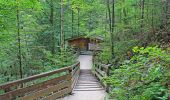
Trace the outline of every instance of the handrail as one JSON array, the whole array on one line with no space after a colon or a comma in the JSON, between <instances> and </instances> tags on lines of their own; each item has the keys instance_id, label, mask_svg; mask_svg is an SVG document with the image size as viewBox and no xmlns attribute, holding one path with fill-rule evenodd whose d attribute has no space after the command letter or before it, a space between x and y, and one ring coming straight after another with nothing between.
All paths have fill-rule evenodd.
<instances>
[{"instance_id":1,"label":"handrail","mask_svg":"<svg viewBox=\"0 0 170 100\"><path fill-rule=\"evenodd\" d=\"M71 88L72 86L72 90L75 86L79 77L80 69L80 67L74 67L76 66L72 67L72 77L73 75L72 80L72 85ZM78 63L78 66L80 66L80 63Z\"/></svg>"},{"instance_id":2,"label":"handrail","mask_svg":"<svg viewBox=\"0 0 170 100\"><path fill-rule=\"evenodd\" d=\"M18 80L7 83L0 85L0 89L4 89L8 88L12 86L16 86L17 84L21 84L27 82L38 79L39 78L45 77L51 75L62 72L65 72L67 70L71 70L72 67L64 67L66 68L62 68L54 71L47 72L40 74L39 74L25 78Z\"/></svg>"},{"instance_id":3,"label":"handrail","mask_svg":"<svg viewBox=\"0 0 170 100\"><path fill-rule=\"evenodd\" d=\"M57 98L65 95L72 92L72 85L73 87L75 83L71 81L73 77L74 81L76 81L77 78L74 79L74 77L78 77L79 75L80 63L78 62L70 66L66 67L52 71L51 71L36 75L21 79L11 82L3 84L0 85L0 90L4 90L4 91L8 89L5 93L0 95L0 100L11 100L16 98L17 97L21 98L22 100L31 100L27 98L39 98L34 96L29 93L32 93L36 91L41 91L40 95L41 94L40 98L41 96L42 98L42 93L44 94L43 97L45 97L45 94L45 92L47 97L51 93L46 93L46 90L47 91L54 92L50 90L53 88L49 88L47 87L52 86L57 87L53 89L56 94L48 98ZM25 87L24 84L28 82L31 82L38 79L51 76L56 74L60 74L60 73L64 73L61 75L59 75L53 76L55 77L46 81L35 84L33 84L30 86ZM74 72L79 74L73 74L72 75L73 71L76 71ZM61 85L61 84L65 84L66 85ZM62 72L67 72L65 73ZM24 99L22 99L23 97ZM18 86L20 87L17 87ZM59 92L56 92L57 91Z\"/></svg>"},{"instance_id":4,"label":"handrail","mask_svg":"<svg viewBox=\"0 0 170 100\"><path fill-rule=\"evenodd\" d=\"M112 64L108 64L106 65L107 64L96 63L94 62L95 67L94 70L94 74L100 81L105 88L108 93L109 89L109 85L104 83L102 80L103 78L109 76L110 71L109 73L111 65Z\"/></svg>"},{"instance_id":5,"label":"handrail","mask_svg":"<svg viewBox=\"0 0 170 100\"><path fill-rule=\"evenodd\" d=\"M95 69L100 71L104 72L107 77L109 75L109 71L111 64L107 64L95 63ZM105 75L101 76L104 77L104 76Z\"/></svg>"}]
</instances>

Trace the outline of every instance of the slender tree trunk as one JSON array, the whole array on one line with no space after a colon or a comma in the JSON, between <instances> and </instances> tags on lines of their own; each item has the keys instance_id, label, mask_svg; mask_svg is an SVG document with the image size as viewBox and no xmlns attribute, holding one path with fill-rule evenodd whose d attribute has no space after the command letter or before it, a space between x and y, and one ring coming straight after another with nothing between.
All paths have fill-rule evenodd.
<instances>
[{"instance_id":1,"label":"slender tree trunk","mask_svg":"<svg viewBox=\"0 0 170 100\"><path fill-rule=\"evenodd\" d=\"M154 22L154 7L156 6L152 5L151 16L151 24L153 33L155 33ZM152 3L154 3L153 0L152 1Z\"/></svg>"},{"instance_id":2,"label":"slender tree trunk","mask_svg":"<svg viewBox=\"0 0 170 100\"><path fill-rule=\"evenodd\" d=\"M78 37L80 34L80 8L76 9L78 10Z\"/></svg>"},{"instance_id":3,"label":"slender tree trunk","mask_svg":"<svg viewBox=\"0 0 170 100\"><path fill-rule=\"evenodd\" d=\"M19 7L17 7L17 12L16 10L17 16L16 14L17 20L17 30L18 40L17 38L18 42L18 58L19 64L20 74L20 78L23 78L23 73L22 64L21 51L21 42L20 29L20 22L19 11Z\"/></svg>"},{"instance_id":4,"label":"slender tree trunk","mask_svg":"<svg viewBox=\"0 0 170 100\"><path fill-rule=\"evenodd\" d=\"M60 10L61 16L61 49L63 50L65 47L64 42L65 44L64 33L64 9L63 8L64 4L63 0L61 0L61 12Z\"/></svg>"},{"instance_id":5,"label":"slender tree trunk","mask_svg":"<svg viewBox=\"0 0 170 100\"><path fill-rule=\"evenodd\" d=\"M26 52L30 53L29 52L28 41L27 42L28 38L26 33L25 35L25 39L23 40L25 40L25 44ZM27 55L26 55L25 56L25 66L26 68L29 67L29 59L27 59ZM29 57L31 55L29 54L28 54Z\"/></svg>"},{"instance_id":6,"label":"slender tree trunk","mask_svg":"<svg viewBox=\"0 0 170 100\"><path fill-rule=\"evenodd\" d=\"M112 0L112 30L111 28L113 34L114 31L115 19L115 7L114 0Z\"/></svg>"},{"instance_id":7,"label":"slender tree trunk","mask_svg":"<svg viewBox=\"0 0 170 100\"><path fill-rule=\"evenodd\" d=\"M51 0L50 3L50 21L51 27L52 31L51 29L52 35L52 46L51 50L53 55L55 54L55 38L54 25L54 7L53 0Z\"/></svg>"},{"instance_id":8,"label":"slender tree trunk","mask_svg":"<svg viewBox=\"0 0 170 100\"><path fill-rule=\"evenodd\" d=\"M125 25L128 24L127 17L126 19L127 15L126 8L124 6L123 9L124 20L123 20ZM125 3L127 2L123 1L125 5Z\"/></svg>"},{"instance_id":9,"label":"slender tree trunk","mask_svg":"<svg viewBox=\"0 0 170 100\"><path fill-rule=\"evenodd\" d=\"M136 31L138 27L137 28L138 24L137 26L138 21L137 16L138 18L137 14L138 16L137 10L137 6L134 6L135 12L135 16L134 14L135 20L135 31ZM137 1L135 1L135 5L137 5Z\"/></svg>"},{"instance_id":10,"label":"slender tree trunk","mask_svg":"<svg viewBox=\"0 0 170 100\"><path fill-rule=\"evenodd\" d=\"M106 13L105 16L106 20L105 23L107 23L108 17L108 13L106 9ZM105 29L107 32L107 28L108 24L105 24ZM106 38L106 33L105 36Z\"/></svg>"},{"instance_id":11,"label":"slender tree trunk","mask_svg":"<svg viewBox=\"0 0 170 100\"><path fill-rule=\"evenodd\" d=\"M112 29L111 36L111 48L112 54L112 58L115 58L114 49L114 43L113 39L114 41L114 36L113 35L114 31L115 19L115 2L116 1L112 0L112 27L111 31Z\"/></svg>"},{"instance_id":12,"label":"slender tree trunk","mask_svg":"<svg viewBox=\"0 0 170 100\"><path fill-rule=\"evenodd\" d=\"M109 29L111 34L112 30L112 21L110 20L112 20L111 17L110 2L111 1L107 0L107 6L108 12L109 24Z\"/></svg>"},{"instance_id":13,"label":"slender tree trunk","mask_svg":"<svg viewBox=\"0 0 170 100\"><path fill-rule=\"evenodd\" d=\"M72 9L72 38L74 35L74 11Z\"/></svg>"},{"instance_id":14,"label":"slender tree trunk","mask_svg":"<svg viewBox=\"0 0 170 100\"><path fill-rule=\"evenodd\" d=\"M168 34L168 18L170 13L169 12L169 8L170 2L169 4L170 1L168 0L166 0L165 9L165 29Z\"/></svg>"},{"instance_id":15,"label":"slender tree trunk","mask_svg":"<svg viewBox=\"0 0 170 100\"><path fill-rule=\"evenodd\" d=\"M108 12L109 22L110 34L110 38L111 48L110 46L111 50L111 54L113 59L114 57L114 44L113 37L114 27L115 19L114 21L115 17L114 8L115 8L114 4L114 0L112 0L112 14L111 16L110 2L111 1L107 0L107 4Z\"/></svg>"},{"instance_id":16,"label":"slender tree trunk","mask_svg":"<svg viewBox=\"0 0 170 100\"><path fill-rule=\"evenodd\" d=\"M141 0L141 33L145 32L144 31L144 16L145 4L145 0Z\"/></svg>"}]
</instances>

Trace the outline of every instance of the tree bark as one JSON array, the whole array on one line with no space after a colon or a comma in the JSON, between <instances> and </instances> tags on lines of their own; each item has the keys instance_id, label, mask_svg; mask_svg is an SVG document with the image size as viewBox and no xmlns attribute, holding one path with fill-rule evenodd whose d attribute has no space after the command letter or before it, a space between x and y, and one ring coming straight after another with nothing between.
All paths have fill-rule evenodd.
<instances>
[{"instance_id":1,"label":"tree bark","mask_svg":"<svg viewBox=\"0 0 170 100\"><path fill-rule=\"evenodd\" d=\"M170 1L168 0L166 0L165 4L166 2L165 7L165 29L168 34L168 18L170 13L169 12L169 8L170 2L169 4Z\"/></svg>"},{"instance_id":2,"label":"tree bark","mask_svg":"<svg viewBox=\"0 0 170 100\"><path fill-rule=\"evenodd\" d=\"M113 59L115 55L114 54L114 46L113 35L114 29L115 19L115 15L114 8L115 10L114 0L112 0L112 13L110 7L110 2L111 1L107 0L107 6L108 12L109 24L110 34L110 38L111 48L110 46L111 50L111 54ZM111 16L111 14L112 14L112 15Z\"/></svg>"},{"instance_id":3,"label":"tree bark","mask_svg":"<svg viewBox=\"0 0 170 100\"><path fill-rule=\"evenodd\" d=\"M60 18L61 22L61 49L63 50L65 48L65 44L64 33L64 11L63 6L64 4L63 0L61 0L61 12L60 10L61 16L61 20Z\"/></svg>"},{"instance_id":4,"label":"tree bark","mask_svg":"<svg viewBox=\"0 0 170 100\"><path fill-rule=\"evenodd\" d=\"M74 11L72 9L72 38L74 35Z\"/></svg>"},{"instance_id":5,"label":"tree bark","mask_svg":"<svg viewBox=\"0 0 170 100\"><path fill-rule=\"evenodd\" d=\"M144 31L144 16L145 4L145 0L141 0L141 31L142 35Z\"/></svg>"},{"instance_id":6,"label":"tree bark","mask_svg":"<svg viewBox=\"0 0 170 100\"><path fill-rule=\"evenodd\" d=\"M153 33L155 33L154 22L154 7L156 6L152 5L152 7L151 14L152 12L151 17L151 24ZM153 3L155 2L152 0L152 4Z\"/></svg>"},{"instance_id":7,"label":"tree bark","mask_svg":"<svg viewBox=\"0 0 170 100\"><path fill-rule=\"evenodd\" d=\"M51 0L50 3L50 21L51 27L52 31L51 29L52 35L52 46L51 50L53 55L55 55L55 38L54 25L54 9L53 0Z\"/></svg>"},{"instance_id":8,"label":"tree bark","mask_svg":"<svg viewBox=\"0 0 170 100\"><path fill-rule=\"evenodd\" d=\"M80 34L80 8L77 8L78 12L78 37Z\"/></svg>"},{"instance_id":9,"label":"tree bark","mask_svg":"<svg viewBox=\"0 0 170 100\"><path fill-rule=\"evenodd\" d=\"M18 56L19 66L20 74L20 78L23 78L23 74L22 63L21 50L21 42L20 29L20 21L19 12L19 8L17 5L17 12L16 10L17 16L16 14L17 20L17 33L18 37L17 35L18 39L17 38L18 42ZM18 4L18 1L17 2Z\"/></svg>"},{"instance_id":10,"label":"tree bark","mask_svg":"<svg viewBox=\"0 0 170 100\"><path fill-rule=\"evenodd\" d=\"M113 39L114 41L114 36L113 35L114 31L115 19L115 2L116 1L112 0L112 27L111 31L112 29L111 36L111 48L112 54L112 58L115 58L114 49L114 43Z\"/></svg>"},{"instance_id":11,"label":"tree bark","mask_svg":"<svg viewBox=\"0 0 170 100\"><path fill-rule=\"evenodd\" d=\"M112 21L110 20L112 20L111 17L110 2L111 1L107 0L107 6L108 12L109 24L110 34L112 31Z\"/></svg>"},{"instance_id":12,"label":"tree bark","mask_svg":"<svg viewBox=\"0 0 170 100\"><path fill-rule=\"evenodd\" d=\"M127 18L127 14L126 9L125 7L121 8L123 9L123 13L124 17L123 21L125 25L128 24ZM125 0L123 0L123 1L125 5Z\"/></svg>"}]
</instances>

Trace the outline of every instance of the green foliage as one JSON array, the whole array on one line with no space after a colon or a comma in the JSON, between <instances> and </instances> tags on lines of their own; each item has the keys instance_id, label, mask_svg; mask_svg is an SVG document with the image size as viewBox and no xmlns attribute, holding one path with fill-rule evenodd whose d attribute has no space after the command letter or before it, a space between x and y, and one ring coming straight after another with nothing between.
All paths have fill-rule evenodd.
<instances>
[{"instance_id":1,"label":"green foliage","mask_svg":"<svg viewBox=\"0 0 170 100\"><path fill-rule=\"evenodd\" d=\"M114 47L116 58L120 60L121 61L125 60L126 58L127 60L126 55L127 57L127 52L132 50L131 49L131 48L138 44L138 40L129 40L131 41L126 40L124 41L116 41Z\"/></svg>"},{"instance_id":2,"label":"green foliage","mask_svg":"<svg viewBox=\"0 0 170 100\"><path fill-rule=\"evenodd\" d=\"M146 100L151 98L154 99L162 99L166 98L166 88L164 85L169 79L170 74L169 61L170 61L169 54L157 47L153 47L141 48L137 47L133 48L134 54L130 61L126 61L120 64L116 64L128 58L127 57L127 52L131 52L131 48L144 42L148 43L152 40L158 44L157 41L165 41L161 39L166 37L168 42L169 21L169 15L167 19L166 18L170 8L166 7L168 0L145 0L144 18L142 19L141 12L142 0L114 0L115 8L115 12L114 33L113 31L114 38L110 38L109 19L108 5L106 0L64 0L63 9L64 7L64 37L65 39L76 36L81 35L93 36L94 34L102 36L104 38L104 42L101 46L103 50L96 56L96 60L102 63L113 63L115 68L120 67L120 68L113 71L112 75L107 80L108 83L112 84L113 88L113 95L119 99L123 100L130 99L137 99ZM36 74L70 65L76 61L76 54L69 48L61 50L60 46L61 38L61 22L60 7L61 5L60 0L0 0L0 74L0 83L15 80L20 78L19 75L18 46L17 37L20 37L21 41L21 58L24 77L30 76ZM110 40L114 42L113 46L114 46L115 59L112 59L111 50L111 44ZM112 0L108 0L111 11L112 9ZM19 26L17 26L17 13L19 16ZM20 32L20 36L17 35L18 28ZM162 42L166 44L167 42ZM143 30L143 33L140 31ZM110 12L111 16L112 12ZM143 21L143 28L142 26Z\"/></svg>"},{"instance_id":3,"label":"green foliage","mask_svg":"<svg viewBox=\"0 0 170 100\"><path fill-rule=\"evenodd\" d=\"M19 50L18 45L18 40L17 42L18 37L20 37L21 41L21 58L22 62L23 76L26 77L37 74L47 71L52 70L70 65L74 62L76 58L75 57L72 50L68 49L67 48L61 56L61 54L59 46L60 39L59 28L60 28L59 21L58 19L60 15L57 13L60 11L59 9L54 11L54 16L56 16L56 18L54 18L54 25L55 29L53 30L49 21L51 6L49 3L49 0L44 1L30 0L0 0L0 32L1 30L0 37L0 84L10 81L16 80L20 78L19 68L18 51ZM55 45L56 52L53 56L51 53L51 49L53 46L54 43ZM58 1L60 0L54 2L55 8L56 8L60 5ZM19 17L19 22L20 26L18 28L17 25L17 15L18 13ZM66 37L70 37L71 34L66 34ZM17 32L19 28L20 36L17 33ZM61 63L61 59L64 59L63 63ZM54 36L55 40L52 40L53 36ZM17 10L20 11L17 13ZM56 33L53 35L52 33ZM70 57L65 57L68 56Z\"/></svg>"},{"instance_id":4,"label":"green foliage","mask_svg":"<svg viewBox=\"0 0 170 100\"><path fill-rule=\"evenodd\" d=\"M78 57L77 54L75 54L73 50L69 48L65 49L61 52L59 52L54 55L50 54L52 53L48 51L44 51L46 61L45 65L46 67L45 66L45 71L49 70L53 70L55 69L69 66L75 63L76 63L77 57ZM50 65L50 69L49 67Z\"/></svg>"},{"instance_id":5,"label":"green foliage","mask_svg":"<svg viewBox=\"0 0 170 100\"><path fill-rule=\"evenodd\" d=\"M131 53L131 48L135 46L137 43L138 45L138 41L136 40L132 40L130 41L116 41L114 46L115 58L114 60L116 59L118 62L116 63L120 62L125 60L126 58L127 60L127 52L130 51ZM111 51L109 46L108 45L108 41L103 42L105 43L100 44L102 48L102 51L99 53L98 53L96 57L95 56L96 61L107 64L107 63L111 63L111 62L115 63L117 62L115 60L114 62L111 55Z\"/></svg>"},{"instance_id":6,"label":"green foliage","mask_svg":"<svg viewBox=\"0 0 170 100\"><path fill-rule=\"evenodd\" d=\"M170 54L163 50L157 47L149 47L145 48L141 47L135 47L133 48L134 56L128 61L124 61L121 66L120 65L118 69L114 69L109 77L105 79L105 83L106 82L112 86L112 90L111 95L119 100L166 100L167 96L167 90L166 83L170 81L169 78L170 76L167 75L168 72L169 74Z\"/></svg>"},{"instance_id":7,"label":"green foliage","mask_svg":"<svg viewBox=\"0 0 170 100\"><path fill-rule=\"evenodd\" d=\"M111 57L110 48L106 47L108 48L103 49L101 53L98 54L95 58L96 61L98 62L105 63L109 63L111 59Z\"/></svg>"}]
</instances>

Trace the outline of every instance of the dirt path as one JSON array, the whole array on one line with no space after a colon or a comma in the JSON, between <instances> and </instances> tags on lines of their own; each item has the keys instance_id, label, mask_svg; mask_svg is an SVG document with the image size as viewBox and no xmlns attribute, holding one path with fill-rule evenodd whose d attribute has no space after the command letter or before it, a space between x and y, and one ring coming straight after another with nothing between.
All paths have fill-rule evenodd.
<instances>
[{"instance_id":1,"label":"dirt path","mask_svg":"<svg viewBox=\"0 0 170 100\"><path fill-rule=\"evenodd\" d=\"M71 95L61 99L59 100L104 100L105 92L102 88L100 83L97 80L91 73L90 69L92 68L92 56L88 55L80 55L79 57L80 65L81 73L77 84L74 90L73 91L73 95Z\"/></svg>"}]
</instances>

